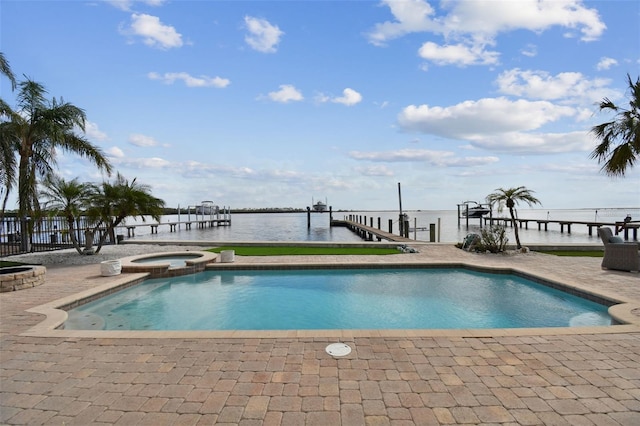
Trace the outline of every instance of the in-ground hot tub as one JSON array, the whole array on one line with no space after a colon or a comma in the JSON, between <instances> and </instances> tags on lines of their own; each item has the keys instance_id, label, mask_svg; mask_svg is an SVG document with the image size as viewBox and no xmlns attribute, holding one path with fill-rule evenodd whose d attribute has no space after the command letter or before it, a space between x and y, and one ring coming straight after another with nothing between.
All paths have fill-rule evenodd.
<instances>
[{"instance_id":1,"label":"in-ground hot tub","mask_svg":"<svg viewBox=\"0 0 640 426\"><path fill-rule=\"evenodd\" d=\"M132 273L149 272L151 278L170 277L185 275L203 271L208 263L214 262L217 257L216 253L200 251L184 251L180 252L172 252L156 253L126 257L121 259L121 271L124 273Z\"/></svg>"},{"instance_id":2,"label":"in-ground hot tub","mask_svg":"<svg viewBox=\"0 0 640 426\"><path fill-rule=\"evenodd\" d=\"M0 268L0 292L7 292L29 288L38 286L44 283L45 279L46 269L44 266L28 265L23 266L16 266Z\"/></svg>"}]
</instances>

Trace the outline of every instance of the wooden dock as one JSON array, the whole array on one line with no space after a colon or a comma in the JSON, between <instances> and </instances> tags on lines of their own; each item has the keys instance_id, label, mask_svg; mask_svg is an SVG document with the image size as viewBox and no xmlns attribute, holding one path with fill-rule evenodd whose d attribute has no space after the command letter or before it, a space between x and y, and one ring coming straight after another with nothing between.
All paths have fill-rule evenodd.
<instances>
[{"instance_id":1,"label":"wooden dock","mask_svg":"<svg viewBox=\"0 0 640 426\"><path fill-rule=\"evenodd\" d=\"M386 240L391 242L414 243L415 240L383 231L380 229L355 222L351 220L331 220L331 226L339 226L346 227L357 234L363 239L367 241L373 241L375 237L379 241Z\"/></svg>"},{"instance_id":2,"label":"wooden dock","mask_svg":"<svg viewBox=\"0 0 640 426\"><path fill-rule=\"evenodd\" d=\"M629 240L629 233L631 232L634 240L638 240L638 230L640 227L640 222L636 221L630 222L621 221L611 222L583 221L567 220L554 220L532 219L515 219L516 222L520 228L528 229L529 222L536 223L540 232L544 226L544 231L548 231L548 224L558 224L560 227L560 232L564 233L566 227L567 233L571 234L571 229L572 225L586 225L588 228L588 234L592 237L594 228L596 229L602 226L609 226L614 227L614 231L616 235L623 234L625 240ZM484 218L485 224L494 224L494 223L513 226L512 218Z\"/></svg>"},{"instance_id":3,"label":"wooden dock","mask_svg":"<svg viewBox=\"0 0 640 426\"><path fill-rule=\"evenodd\" d=\"M151 234L157 234L159 226L169 226L169 232L175 232L183 227L186 230L191 230L194 225L198 229L203 229L208 227L221 226L231 226L231 218L227 219L206 219L175 222L157 223L146 223L134 225L128 225L117 227L121 229L126 227L127 231L127 237L134 237L136 228L147 227L151 227Z\"/></svg>"}]
</instances>

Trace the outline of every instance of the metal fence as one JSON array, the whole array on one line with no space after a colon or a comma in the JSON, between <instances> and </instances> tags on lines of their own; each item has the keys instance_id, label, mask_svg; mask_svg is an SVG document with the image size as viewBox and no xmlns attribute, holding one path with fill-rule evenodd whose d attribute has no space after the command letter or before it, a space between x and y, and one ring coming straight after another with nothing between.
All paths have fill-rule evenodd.
<instances>
[{"instance_id":1,"label":"metal fence","mask_svg":"<svg viewBox=\"0 0 640 426\"><path fill-rule=\"evenodd\" d=\"M23 222L20 218L12 217L4 217L0 223L0 257L31 252L39 252L73 248L68 224L65 218L57 217L49 217L36 220L31 224L32 219ZM74 231L81 248L87 244L85 232L89 227L86 218L80 218L74 226ZM102 234L106 230L102 229L95 234L93 243L97 244ZM113 238L108 234L105 244L114 244ZM27 237L23 239L25 232Z\"/></svg>"}]
</instances>

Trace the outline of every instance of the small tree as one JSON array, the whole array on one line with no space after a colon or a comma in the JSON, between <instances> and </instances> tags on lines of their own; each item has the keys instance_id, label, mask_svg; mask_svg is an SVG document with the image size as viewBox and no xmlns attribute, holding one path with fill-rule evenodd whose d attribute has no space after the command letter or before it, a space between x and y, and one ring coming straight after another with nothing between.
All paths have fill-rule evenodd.
<instances>
[{"instance_id":1,"label":"small tree","mask_svg":"<svg viewBox=\"0 0 640 426\"><path fill-rule=\"evenodd\" d=\"M95 253L99 253L108 236L115 240L115 228L121 224L127 217L139 217L145 222L145 216L151 216L154 220L159 221L165 205L164 201L153 196L149 186L137 183L135 178L130 182L118 173L114 182L104 182L96 187L90 199L90 207L87 211L88 218L94 224L87 234L87 240L89 244L93 241L95 233L101 228L105 228L100 238ZM84 251L88 254L93 253L88 244Z\"/></svg>"},{"instance_id":2,"label":"small tree","mask_svg":"<svg viewBox=\"0 0 640 426\"><path fill-rule=\"evenodd\" d=\"M91 196L92 192L93 186L87 183L80 183L77 178L70 181L56 175L49 175L43 183L43 189L39 194L45 198L45 208L55 214L64 216L67 222L70 237L74 247L80 254L82 252L77 234L76 222L80 219L83 210L87 207L87 203Z\"/></svg>"},{"instance_id":3,"label":"small tree","mask_svg":"<svg viewBox=\"0 0 640 426\"><path fill-rule=\"evenodd\" d=\"M498 211L501 212L505 205L509 209L515 236L517 246L518 250L522 248L519 237L518 228L516 220L515 206L521 201L525 202L530 206L537 204L541 204L539 200L532 195L533 191L527 189L523 186L519 186L521 187L505 189L501 188L496 189L494 193L490 194L486 197L487 201L492 205L496 203L498 204Z\"/></svg>"}]
</instances>

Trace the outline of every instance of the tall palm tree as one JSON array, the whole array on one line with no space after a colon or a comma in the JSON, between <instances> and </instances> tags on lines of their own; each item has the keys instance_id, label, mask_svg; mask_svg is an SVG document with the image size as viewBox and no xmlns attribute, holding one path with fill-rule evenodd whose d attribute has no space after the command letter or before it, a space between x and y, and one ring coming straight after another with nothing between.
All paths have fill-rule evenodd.
<instances>
[{"instance_id":1,"label":"tall palm tree","mask_svg":"<svg viewBox=\"0 0 640 426\"><path fill-rule=\"evenodd\" d=\"M591 131L600 142L591 154L591 158L597 159L599 163L604 163L602 170L609 176L624 176L627 168L631 168L640 156L640 77L633 82L631 76L627 74L629 94L629 105L628 109L614 104L610 99L604 98L599 105L599 110L616 113L614 119L593 127Z\"/></svg>"},{"instance_id":2,"label":"tall palm tree","mask_svg":"<svg viewBox=\"0 0 640 426\"><path fill-rule=\"evenodd\" d=\"M9 64L8 60L5 58L4 53L0 52L0 73L6 76L11 82L12 86L12 90L15 90L16 86L16 80L14 75Z\"/></svg>"},{"instance_id":3,"label":"tall palm tree","mask_svg":"<svg viewBox=\"0 0 640 426\"><path fill-rule=\"evenodd\" d=\"M519 187L506 189L500 188L496 189L494 193L490 194L485 199L493 206L494 202L498 204L498 211L501 212L505 205L509 210L516 240L517 248L520 249L522 248L520 241L516 219L515 207L520 201L525 202L530 206L537 204L541 204L539 200L532 195L534 191L526 189L523 185Z\"/></svg>"},{"instance_id":4,"label":"tall palm tree","mask_svg":"<svg viewBox=\"0 0 640 426\"><path fill-rule=\"evenodd\" d=\"M0 137L0 195L3 195L2 207L0 211L0 219L4 216L4 212L9 193L13 185L15 179L16 163L14 150L11 149L10 141ZM11 70L9 63L2 52L0 52L0 74L2 74L10 80L12 89L15 90L16 86L16 80L14 75ZM4 120L6 115L8 117L11 108L6 104L4 100L0 99L0 120Z\"/></svg>"},{"instance_id":5,"label":"tall palm tree","mask_svg":"<svg viewBox=\"0 0 640 426\"><path fill-rule=\"evenodd\" d=\"M43 182L43 188L40 194L46 201L44 206L53 213L57 215L62 215L67 220L68 232L74 247L78 253L82 254L82 250L78 239L76 223L80 218L93 192L93 185L86 183L80 183L77 178L68 181L57 175L49 175Z\"/></svg>"},{"instance_id":6,"label":"tall palm tree","mask_svg":"<svg viewBox=\"0 0 640 426\"><path fill-rule=\"evenodd\" d=\"M51 173L56 165L56 150L67 151L88 159L100 169L111 174L111 165L100 149L75 132L77 128L84 132L86 116L83 110L72 104L54 98L49 102L45 97L47 92L41 84L28 79L18 84L17 109L7 112L8 120L0 123L0 140L4 141L13 152L17 152L18 158L17 182L18 186L18 214L22 221L21 226L27 228L29 216L37 216L40 211L37 188L39 179ZM28 234L22 231L22 250L28 250Z\"/></svg>"},{"instance_id":7,"label":"tall palm tree","mask_svg":"<svg viewBox=\"0 0 640 426\"><path fill-rule=\"evenodd\" d=\"M100 228L106 227L106 231L102 233L95 253L98 253L109 235L114 240L115 229L128 217L140 217L142 221L146 222L146 216L150 216L155 220L159 222L166 202L152 195L150 186L138 183L135 178L130 182L118 173L114 182L104 182L98 187L91 200L91 206L87 212L88 218L94 222L92 234ZM91 249L86 251L91 254ZM87 239L94 237L90 235Z\"/></svg>"}]
</instances>

